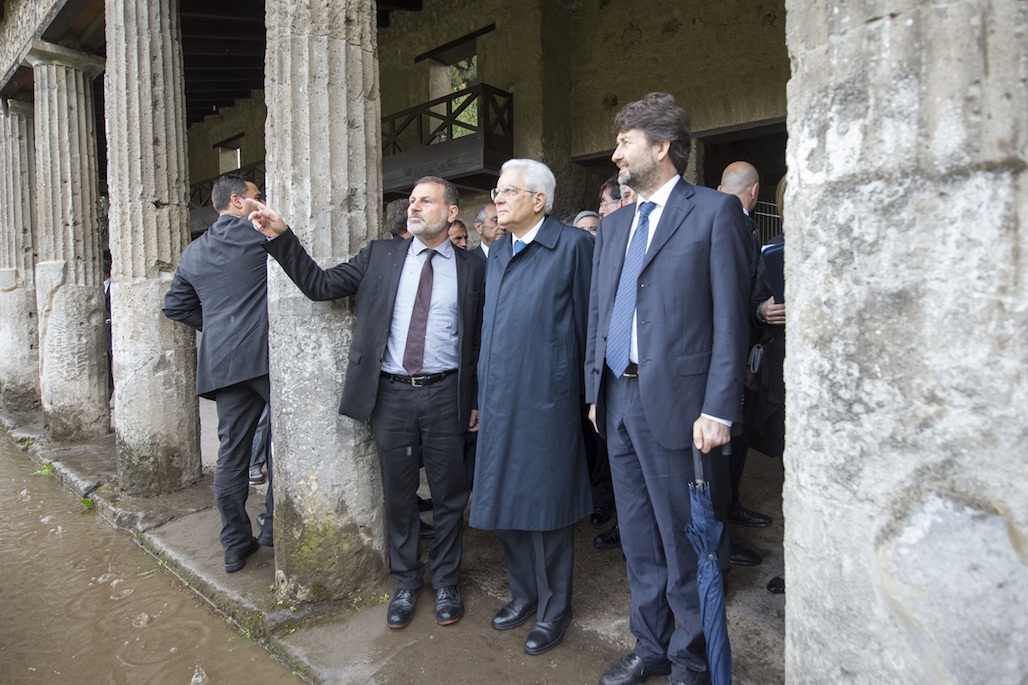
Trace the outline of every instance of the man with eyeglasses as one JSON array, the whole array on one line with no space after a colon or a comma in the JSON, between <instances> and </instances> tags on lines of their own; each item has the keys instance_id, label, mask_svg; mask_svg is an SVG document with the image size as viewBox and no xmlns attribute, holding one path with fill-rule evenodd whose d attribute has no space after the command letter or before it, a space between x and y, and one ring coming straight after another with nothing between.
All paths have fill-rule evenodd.
<instances>
[{"instance_id":1,"label":"man with eyeglasses","mask_svg":"<svg viewBox=\"0 0 1028 685\"><path fill-rule=\"evenodd\" d=\"M590 514L592 506L584 449L581 415L583 359L594 238L550 216L556 182L549 168L535 160L513 159L504 164L493 196L499 221L509 233L492 244L489 251L479 373L480 428L470 524L474 527L498 532L513 600L499 610L491 623L496 630L509 630L535 618L524 645L526 654L539 655L559 645L570 622L575 523Z\"/></svg>"},{"instance_id":2,"label":"man with eyeglasses","mask_svg":"<svg viewBox=\"0 0 1028 685\"><path fill-rule=\"evenodd\" d=\"M464 513L470 489L464 465L465 432L477 427L476 372L480 340L484 263L452 245L446 231L459 212L457 188L440 177L424 177L413 187L408 204L408 228L413 238L372 241L349 261L324 270L310 257L278 212L258 202L250 202L252 226L268 238L263 246L308 298L318 301L354 296L357 314L339 412L361 422L370 418L382 473L391 572L398 586L387 608L387 627L400 630L411 622L424 581L424 567L419 554L419 517L416 493L419 482L419 461L422 457L431 492L435 535L429 554L429 575L436 594L435 612L438 625L454 625L465 613L457 586L460 574Z\"/></svg>"},{"instance_id":3,"label":"man with eyeglasses","mask_svg":"<svg viewBox=\"0 0 1028 685\"><path fill-rule=\"evenodd\" d=\"M506 234L504 227L499 225L495 204L483 204L479 208L473 223L474 228L481 238L480 244L471 252L484 258L488 256L490 246L497 240Z\"/></svg>"},{"instance_id":4,"label":"man with eyeglasses","mask_svg":"<svg viewBox=\"0 0 1028 685\"><path fill-rule=\"evenodd\" d=\"M598 213L601 218L605 217L621 207L621 191L616 175L604 182L600 189L600 199Z\"/></svg>"}]
</instances>

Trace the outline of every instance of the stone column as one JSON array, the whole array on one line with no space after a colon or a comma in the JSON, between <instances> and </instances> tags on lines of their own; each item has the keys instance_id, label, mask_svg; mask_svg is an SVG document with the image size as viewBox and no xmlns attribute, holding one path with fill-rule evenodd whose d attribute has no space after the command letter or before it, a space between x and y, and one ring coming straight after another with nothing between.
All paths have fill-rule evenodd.
<instances>
[{"instance_id":1,"label":"stone column","mask_svg":"<svg viewBox=\"0 0 1028 685\"><path fill-rule=\"evenodd\" d=\"M273 261L269 269L269 302L272 404L276 505L275 531L277 584L281 596L303 601L344 597L385 571L385 530L380 472L369 426L338 415L338 405L354 321L352 302L313 303L306 299ZM376 233L381 203L380 114L374 1L351 0L329 3L313 0L267 0L266 9L267 193L269 204L280 211L315 259L325 267L350 258Z\"/></svg>"},{"instance_id":2,"label":"stone column","mask_svg":"<svg viewBox=\"0 0 1028 685\"><path fill-rule=\"evenodd\" d=\"M34 158L33 103L6 99L0 119L0 408L7 412L31 409L39 406L39 357L34 269L36 259L33 234L34 224Z\"/></svg>"},{"instance_id":3,"label":"stone column","mask_svg":"<svg viewBox=\"0 0 1028 685\"><path fill-rule=\"evenodd\" d=\"M77 440L110 432L110 420L104 297L101 266L100 228L93 81L104 68L104 59L41 41L34 41L24 61L33 67L35 109L37 246L36 285L40 358L40 387L47 437L57 441Z\"/></svg>"},{"instance_id":4,"label":"stone column","mask_svg":"<svg viewBox=\"0 0 1028 685\"><path fill-rule=\"evenodd\" d=\"M198 406L195 390L195 331L160 314L162 302L182 249L188 242L188 175L182 50L177 0L106 0L106 41L111 55L105 75L105 101L108 141L109 233L112 258L111 302L113 317L113 352L116 432L120 487L133 495L153 495L178 489L196 481L201 475Z\"/></svg>"},{"instance_id":5,"label":"stone column","mask_svg":"<svg viewBox=\"0 0 1028 685\"><path fill-rule=\"evenodd\" d=\"M794 72L788 86L788 184L785 203L787 331L787 443L784 503L787 596L786 679L789 683L966 682L1019 683L1028 680L1028 495L1028 213L1026 55L1028 3L999 0L912 3L902 0L815 3L787 0L787 39Z\"/></svg>"}]
</instances>

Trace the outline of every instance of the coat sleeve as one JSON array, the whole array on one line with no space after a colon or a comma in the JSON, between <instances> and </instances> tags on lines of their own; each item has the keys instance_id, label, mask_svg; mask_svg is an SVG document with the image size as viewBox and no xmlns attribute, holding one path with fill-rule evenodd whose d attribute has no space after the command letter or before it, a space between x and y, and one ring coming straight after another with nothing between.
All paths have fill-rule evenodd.
<instances>
[{"instance_id":1,"label":"coat sleeve","mask_svg":"<svg viewBox=\"0 0 1028 685\"><path fill-rule=\"evenodd\" d=\"M742 396L745 365L749 337L747 312L750 293L749 262L749 249L746 226L741 212L735 211L730 203L724 202L717 208L711 233L710 270L713 317L712 353L703 405L701 413L727 420L735 420L739 412L739 401Z\"/></svg>"},{"instance_id":2,"label":"coat sleeve","mask_svg":"<svg viewBox=\"0 0 1028 685\"><path fill-rule=\"evenodd\" d=\"M195 289L184 275L180 266L176 271L168 291L165 296L162 308L164 315L170 319L184 323L198 330L203 330L203 312L200 299Z\"/></svg>"},{"instance_id":3,"label":"coat sleeve","mask_svg":"<svg viewBox=\"0 0 1028 685\"><path fill-rule=\"evenodd\" d=\"M263 244L265 250L278 262L289 277L310 300L321 301L335 299L354 295L359 287L366 272L373 243L369 243L360 253L347 262L341 263L330 269L323 269L311 258L290 228L282 235Z\"/></svg>"},{"instance_id":4,"label":"coat sleeve","mask_svg":"<svg viewBox=\"0 0 1028 685\"><path fill-rule=\"evenodd\" d=\"M472 265L472 286L473 307L474 317L472 323L472 395L471 408L478 410L478 384L477 377L478 363L481 347L481 334L484 305L484 298L486 262L484 257L477 257Z\"/></svg>"},{"instance_id":5,"label":"coat sleeve","mask_svg":"<svg viewBox=\"0 0 1028 685\"><path fill-rule=\"evenodd\" d=\"M581 360L589 360L588 349L593 342L589 337L590 321L592 317L591 292L594 251L594 241L590 236L583 240L579 240L576 245L573 299L574 317L577 351ZM589 366L587 361L584 379L589 377ZM580 393L585 393L586 387L578 389ZM588 386L588 379L583 383Z\"/></svg>"},{"instance_id":6,"label":"coat sleeve","mask_svg":"<svg viewBox=\"0 0 1028 685\"><path fill-rule=\"evenodd\" d=\"M600 382L600 375L594 372L596 368L595 359L597 352L597 345L596 341L599 316L598 308L599 304L597 281L600 274L599 263L603 242L603 234L598 230L594 245L591 268L587 326L587 332L584 365L585 403L590 404L597 402Z\"/></svg>"}]
</instances>

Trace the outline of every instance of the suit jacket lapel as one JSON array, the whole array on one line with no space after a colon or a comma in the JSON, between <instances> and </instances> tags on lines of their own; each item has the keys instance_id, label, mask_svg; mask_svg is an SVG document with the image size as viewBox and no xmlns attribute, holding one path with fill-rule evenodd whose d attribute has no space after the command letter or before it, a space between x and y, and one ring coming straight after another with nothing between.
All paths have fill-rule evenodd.
<instances>
[{"instance_id":1,"label":"suit jacket lapel","mask_svg":"<svg viewBox=\"0 0 1028 685\"><path fill-rule=\"evenodd\" d=\"M467 292L468 272L469 267L468 260L473 258L468 252L454 248L454 255L456 260L457 288L458 336L460 340L463 340L464 325L464 315L463 304L465 300Z\"/></svg>"},{"instance_id":2,"label":"suit jacket lapel","mask_svg":"<svg viewBox=\"0 0 1028 685\"><path fill-rule=\"evenodd\" d=\"M604 231L604 241L609 235L610 243L603 246L604 254L608 253L613 256L609 258L607 272L611 274L611 278L607 281L612 285L612 293L616 292L627 251L629 234L634 216L634 211L626 211L610 215L609 229L601 226L600 230Z\"/></svg>"},{"instance_id":3,"label":"suit jacket lapel","mask_svg":"<svg viewBox=\"0 0 1028 685\"><path fill-rule=\"evenodd\" d=\"M388 272L389 283L390 287L387 290L388 295L386 305L390 316L395 303L396 295L403 270L404 263L413 238L409 238L402 241L390 241L390 249L387 255L391 265Z\"/></svg>"},{"instance_id":4,"label":"suit jacket lapel","mask_svg":"<svg viewBox=\"0 0 1028 685\"><path fill-rule=\"evenodd\" d=\"M689 213L695 206L691 198L694 193L691 185L681 179L672 190L667 204L664 208L644 260L643 269L645 269L662 247L682 224Z\"/></svg>"}]
</instances>

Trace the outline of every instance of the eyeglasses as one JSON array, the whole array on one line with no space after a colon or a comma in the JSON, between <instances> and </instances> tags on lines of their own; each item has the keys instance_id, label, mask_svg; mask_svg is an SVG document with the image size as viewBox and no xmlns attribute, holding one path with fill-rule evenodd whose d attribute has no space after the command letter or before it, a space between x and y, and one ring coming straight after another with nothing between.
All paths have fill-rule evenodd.
<instances>
[{"instance_id":1,"label":"eyeglasses","mask_svg":"<svg viewBox=\"0 0 1028 685\"><path fill-rule=\"evenodd\" d=\"M600 207L611 205L617 205L622 201L619 199L613 199L611 200L601 200Z\"/></svg>"},{"instance_id":2,"label":"eyeglasses","mask_svg":"<svg viewBox=\"0 0 1028 685\"><path fill-rule=\"evenodd\" d=\"M510 198L519 192L524 192L533 193L539 191L533 191L526 189L522 189L511 186L500 189L501 188L495 188L490 191L490 197L494 202L501 194L506 198Z\"/></svg>"}]
</instances>

